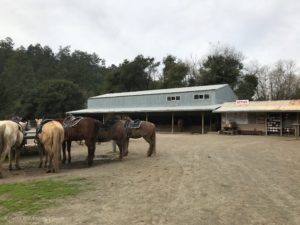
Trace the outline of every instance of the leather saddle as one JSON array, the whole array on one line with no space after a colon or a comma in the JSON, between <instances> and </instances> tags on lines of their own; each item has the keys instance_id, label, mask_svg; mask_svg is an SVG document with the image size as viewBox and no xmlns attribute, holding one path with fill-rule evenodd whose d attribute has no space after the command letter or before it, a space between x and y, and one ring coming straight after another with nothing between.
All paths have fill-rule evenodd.
<instances>
[{"instance_id":1,"label":"leather saddle","mask_svg":"<svg viewBox=\"0 0 300 225\"><path fill-rule=\"evenodd\" d=\"M141 125L143 121L142 121L138 119L130 121L126 124L126 128L128 128L135 129L140 128Z\"/></svg>"},{"instance_id":2,"label":"leather saddle","mask_svg":"<svg viewBox=\"0 0 300 225\"><path fill-rule=\"evenodd\" d=\"M67 117L63 120L63 124L64 128L68 128L76 126L83 118L84 117L76 117L72 115L71 115Z\"/></svg>"}]
</instances>

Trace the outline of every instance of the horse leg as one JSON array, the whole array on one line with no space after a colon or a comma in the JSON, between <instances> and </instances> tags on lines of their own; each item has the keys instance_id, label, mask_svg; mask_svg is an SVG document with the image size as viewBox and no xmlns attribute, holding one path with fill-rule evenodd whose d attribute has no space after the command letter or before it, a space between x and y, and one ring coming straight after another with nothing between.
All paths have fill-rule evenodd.
<instances>
[{"instance_id":1,"label":"horse leg","mask_svg":"<svg viewBox=\"0 0 300 225\"><path fill-rule=\"evenodd\" d=\"M63 154L62 163L65 164L66 158L66 149L67 141L63 141L62 146L62 152Z\"/></svg>"},{"instance_id":2,"label":"horse leg","mask_svg":"<svg viewBox=\"0 0 300 225\"><path fill-rule=\"evenodd\" d=\"M147 157L149 157L154 153L155 155L155 135L154 133L154 137L152 133L152 136L150 137L143 137L145 141L146 140L149 144L149 147L147 153Z\"/></svg>"},{"instance_id":3,"label":"horse leg","mask_svg":"<svg viewBox=\"0 0 300 225\"><path fill-rule=\"evenodd\" d=\"M44 152L44 150L42 146L40 145L39 149L39 153L40 159L39 168L41 168L43 164Z\"/></svg>"},{"instance_id":4,"label":"horse leg","mask_svg":"<svg viewBox=\"0 0 300 225\"><path fill-rule=\"evenodd\" d=\"M124 146L124 156L128 156L128 150L129 142L129 138L126 138L126 140Z\"/></svg>"},{"instance_id":5,"label":"horse leg","mask_svg":"<svg viewBox=\"0 0 300 225\"><path fill-rule=\"evenodd\" d=\"M2 168L3 170L2 165L5 160L6 156L7 153L4 151L2 153L0 156L0 178L3 178L2 170ZM4 150L6 148L2 149ZM1 150L0 152L1 154Z\"/></svg>"},{"instance_id":6,"label":"horse leg","mask_svg":"<svg viewBox=\"0 0 300 225\"><path fill-rule=\"evenodd\" d=\"M123 159L124 151L124 143L125 145L124 141L120 141L122 142L118 141L117 143L119 150L119 160L122 160Z\"/></svg>"},{"instance_id":7,"label":"horse leg","mask_svg":"<svg viewBox=\"0 0 300 225\"><path fill-rule=\"evenodd\" d=\"M47 168L48 165L49 155L46 151L44 154L44 168Z\"/></svg>"},{"instance_id":8,"label":"horse leg","mask_svg":"<svg viewBox=\"0 0 300 225\"><path fill-rule=\"evenodd\" d=\"M13 152L14 148L11 148L9 151L8 157L9 159L9 170L12 170L12 162Z\"/></svg>"},{"instance_id":9,"label":"horse leg","mask_svg":"<svg viewBox=\"0 0 300 225\"><path fill-rule=\"evenodd\" d=\"M20 148L18 147L16 148L15 149L15 168L16 170L20 170L21 169L19 165L20 152Z\"/></svg>"},{"instance_id":10,"label":"horse leg","mask_svg":"<svg viewBox=\"0 0 300 225\"><path fill-rule=\"evenodd\" d=\"M67 145L68 157L68 163L71 163L71 145L72 141L67 141Z\"/></svg>"},{"instance_id":11,"label":"horse leg","mask_svg":"<svg viewBox=\"0 0 300 225\"><path fill-rule=\"evenodd\" d=\"M86 145L88 149L88 166L92 166L95 152L95 141L94 143L90 141L85 141Z\"/></svg>"},{"instance_id":12,"label":"horse leg","mask_svg":"<svg viewBox=\"0 0 300 225\"><path fill-rule=\"evenodd\" d=\"M49 164L48 168L46 172L48 173L53 172L53 153L49 153L51 154L47 154L49 158Z\"/></svg>"},{"instance_id":13,"label":"horse leg","mask_svg":"<svg viewBox=\"0 0 300 225\"><path fill-rule=\"evenodd\" d=\"M113 153L116 153L116 141L114 140L112 140L112 149Z\"/></svg>"}]
</instances>

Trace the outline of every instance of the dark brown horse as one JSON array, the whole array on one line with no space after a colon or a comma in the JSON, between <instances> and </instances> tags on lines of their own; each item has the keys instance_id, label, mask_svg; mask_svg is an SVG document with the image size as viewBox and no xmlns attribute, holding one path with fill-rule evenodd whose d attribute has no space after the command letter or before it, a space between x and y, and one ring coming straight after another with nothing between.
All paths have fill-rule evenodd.
<instances>
[{"instance_id":1,"label":"dark brown horse","mask_svg":"<svg viewBox=\"0 0 300 225\"><path fill-rule=\"evenodd\" d=\"M127 131L125 127L125 120L121 120L117 118L110 118L105 121L105 123L101 125L99 130L98 133L98 141L103 142L109 141L112 140L117 144L120 151L119 158L121 161L126 151L127 153L128 140Z\"/></svg>"},{"instance_id":2,"label":"dark brown horse","mask_svg":"<svg viewBox=\"0 0 300 225\"><path fill-rule=\"evenodd\" d=\"M141 121L137 120L135 121L131 120L129 117L125 117L126 122L125 126L127 130L127 134L128 138L133 138L135 139L143 137L149 144L149 147L147 152L147 156L149 157L153 154L156 154L156 128L154 124L150 122L146 121ZM128 151L123 154L128 155ZM126 150L128 150L128 146L127 145Z\"/></svg>"},{"instance_id":3,"label":"dark brown horse","mask_svg":"<svg viewBox=\"0 0 300 225\"><path fill-rule=\"evenodd\" d=\"M65 139L63 143L63 154L62 163L65 163L66 159L66 148L68 152L68 161L70 164L71 160L71 142L74 141L79 141L84 140L88 150L88 154L87 161L88 159L88 164L90 167L93 163L94 156L95 152L95 144L98 138L98 132L101 122L93 118L89 117L80 117L74 118L76 117L68 116L70 117L66 117L63 121L59 120L63 125L65 129Z\"/></svg>"}]
</instances>

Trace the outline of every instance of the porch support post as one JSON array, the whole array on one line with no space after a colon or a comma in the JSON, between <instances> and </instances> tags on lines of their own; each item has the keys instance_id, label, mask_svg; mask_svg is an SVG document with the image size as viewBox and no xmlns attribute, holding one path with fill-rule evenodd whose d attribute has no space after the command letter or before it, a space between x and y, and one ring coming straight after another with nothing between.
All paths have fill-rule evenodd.
<instances>
[{"instance_id":1,"label":"porch support post","mask_svg":"<svg viewBox=\"0 0 300 225\"><path fill-rule=\"evenodd\" d=\"M265 116L265 134L267 137L268 133L268 113L266 113Z\"/></svg>"},{"instance_id":2,"label":"porch support post","mask_svg":"<svg viewBox=\"0 0 300 225\"><path fill-rule=\"evenodd\" d=\"M282 113L280 113L280 114L280 136L283 136L283 125L282 122L283 124Z\"/></svg>"},{"instance_id":3,"label":"porch support post","mask_svg":"<svg viewBox=\"0 0 300 225\"><path fill-rule=\"evenodd\" d=\"M201 133L204 134L204 112L202 112L202 116L201 125L202 130Z\"/></svg>"},{"instance_id":4,"label":"porch support post","mask_svg":"<svg viewBox=\"0 0 300 225\"><path fill-rule=\"evenodd\" d=\"M171 133L174 133L174 112L172 112L172 122Z\"/></svg>"},{"instance_id":5,"label":"porch support post","mask_svg":"<svg viewBox=\"0 0 300 225\"><path fill-rule=\"evenodd\" d=\"M145 115L146 113L146 117L145 120L148 121L148 113L146 111Z\"/></svg>"},{"instance_id":6,"label":"porch support post","mask_svg":"<svg viewBox=\"0 0 300 225\"><path fill-rule=\"evenodd\" d=\"M295 127L295 133L296 139L299 135L299 113L297 112L296 116L297 114L297 120L296 124L297 124Z\"/></svg>"}]
</instances>

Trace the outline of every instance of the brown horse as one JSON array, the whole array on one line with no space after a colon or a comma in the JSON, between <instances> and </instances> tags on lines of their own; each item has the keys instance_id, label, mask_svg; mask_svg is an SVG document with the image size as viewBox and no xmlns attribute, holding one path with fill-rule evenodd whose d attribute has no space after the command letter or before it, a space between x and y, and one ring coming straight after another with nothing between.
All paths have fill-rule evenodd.
<instances>
[{"instance_id":1,"label":"brown horse","mask_svg":"<svg viewBox=\"0 0 300 225\"><path fill-rule=\"evenodd\" d=\"M15 149L15 167L16 169L20 169L19 163L20 149L23 139L24 136L23 133L26 129L27 123L19 122L19 123L9 120L2 120L4 121L0 121L0 178L2 178L2 164L8 154L9 158L9 168L11 171L12 167L12 157L13 149Z\"/></svg>"},{"instance_id":2,"label":"brown horse","mask_svg":"<svg viewBox=\"0 0 300 225\"><path fill-rule=\"evenodd\" d=\"M71 161L71 142L74 141L79 141L84 140L88 150L88 154L87 161L88 159L88 164L90 167L93 163L94 156L95 152L95 144L97 140L98 132L101 122L97 120L90 117L75 117L71 115L71 116L66 117L62 122L65 129L65 140L63 144L63 155L62 162L65 163L66 159L66 149L67 147L68 155L68 163L72 162Z\"/></svg>"},{"instance_id":3,"label":"brown horse","mask_svg":"<svg viewBox=\"0 0 300 225\"><path fill-rule=\"evenodd\" d=\"M47 172L59 172L59 168L60 154L61 148L64 138L64 130L62 126L59 122L52 120L48 120L36 119L37 127L37 135L39 142L40 145L42 149L40 151L40 163L39 167L41 167L43 163L43 159L45 155L45 167L47 164L48 158L49 160L49 164Z\"/></svg>"},{"instance_id":4,"label":"brown horse","mask_svg":"<svg viewBox=\"0 0 300 225\"><path fill-rule=\"evenodd\" d=\"M150 122L146 121L134 121L132 120L128 117L126 117L126 122L125 126L127 130L127 134L128 138L133 138L135 139L143 137L149 144L149 147L147 152L147 156L149 157L153 154L156 154L156 128L154 124ZM125 155L129 154L125 151ZM126 149L128 150L128 145Z\"/></svg>"},{"instance_id":5,"label":"brown horse","mask_svg":"<svg viewBox=\"0 0 300 225\"><path fill-rule=\"evenodd\" d=\"M125 127L125 120L121 120L117 118L110 118L106 120L104 124L101 124L98 134L98 141L103 142L109 141L112 140L117 144L120 151L119 158L121 160L122 160L124 155L127 151L128 142L127 131Z\"/></svg>"}]
</instances>

